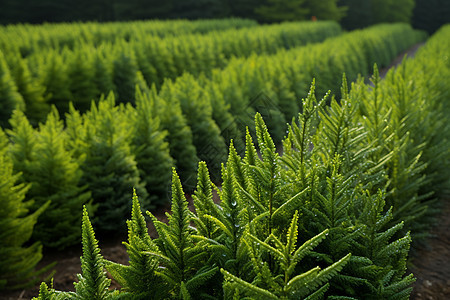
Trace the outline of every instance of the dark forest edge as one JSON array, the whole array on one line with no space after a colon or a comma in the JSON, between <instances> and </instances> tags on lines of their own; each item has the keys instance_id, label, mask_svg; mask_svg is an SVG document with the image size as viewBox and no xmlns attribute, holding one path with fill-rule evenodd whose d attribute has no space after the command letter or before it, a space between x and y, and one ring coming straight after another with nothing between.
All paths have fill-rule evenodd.
<instances>
[{"instance_id":1,"label":"dark forest edge","mask_svg":"<svg viewBox=\"0 0 450 300\"><path fill-rule=\"evenodd\" d=\"M0 5L0 24L26 23L39 24L45 22L77 22L96 21L103 22L156 19L204 19L238 17L256 20L261 23L318 19L340 21L343 27L347 29L362 28L379 23L390 22L405 22L410 23L416 28L432 33L447 22L450 11L450 3L445 0L323 0L319 1L307 0L226 0L169 0L165 1L145 0L116 0L112 1L98 0L85 0L75 1L61 0L56 2L51 0L3 0Z\"/></svg>"}]
</instances>

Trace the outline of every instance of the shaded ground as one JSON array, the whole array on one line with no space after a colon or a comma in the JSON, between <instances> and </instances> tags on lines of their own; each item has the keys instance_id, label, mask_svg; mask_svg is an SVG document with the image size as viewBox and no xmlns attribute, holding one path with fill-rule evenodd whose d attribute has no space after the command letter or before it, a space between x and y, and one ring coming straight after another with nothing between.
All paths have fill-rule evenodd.
<instances>
[{"instance_id":1,"label":"shaded ground","mask_svg":"<svg viewBox=\"0 0 450 300\"><path fill-rule=\"evenodd\" d=\"M425 247L416 250L412 259L412 266L410 270L414 273L417 279L410 299L425 300L439 300L450 299L450 201L446 201L444 206L437 226L432 229L431 233L433 237L428 240ZM80 262L81 250L81 245L79 245L60 252L46 252L40 266L44 266L55 261L59 262L55 265L54 288L58 290L69 291L73 291L73 282L77 280L76 274L81 272ZM100 243L101 253L107 259L118 263L127 264L128 258L125 249L121 242L126 240L126 236L104 237L100 237ZM13 300L30 299L38 295L39 284L34 287L26 290L8 293L0 296L0 300ZM401 62L406 53L411 58L422 44L418 44L397 57L390 67L380 70L380 74L383 78L389 68L394 66ZM162 220L166 219L165 214L169 207L158 209L155 215L158 219ZM149 232L152 237L156 237L156 233L153 227L149 226ZM113 281L112 288L118 288L117 284Z\"/></svg>"},{"instance_id":2,"label":"shaded ground","mask_svg":"<svg viewBox=\"0 0 450 300\"><path fill-rule=\"evenodd\" d=\"M432 300L450 299L450 200L445 202L438 224L431 232L432 236L427 242L424 247L415 251L412 258L412 265L411 270L417 278L411 299L424 300Z\"/></svg>"}]
</instances>

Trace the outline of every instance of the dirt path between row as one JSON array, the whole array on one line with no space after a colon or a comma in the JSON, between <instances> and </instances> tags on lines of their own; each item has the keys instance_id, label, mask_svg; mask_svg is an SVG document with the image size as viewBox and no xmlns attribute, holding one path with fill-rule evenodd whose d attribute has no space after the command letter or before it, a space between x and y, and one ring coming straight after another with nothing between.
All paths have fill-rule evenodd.
<instances>
[{"instance_id":1,"label":"dirt path between row","mask_svg":"<svg viewBox=\"0 0 450 300\"><path fill-rule=\"evenodd\" d=\"M418 300L443 300L450 299L450 200L444 202L444 206L438 219L437 225L432 229L431 233L432 237L426 240L425 245L413 252L411 259L412 265L410 269L417 278L411 298Z\"/></svg>"}]
</instances>

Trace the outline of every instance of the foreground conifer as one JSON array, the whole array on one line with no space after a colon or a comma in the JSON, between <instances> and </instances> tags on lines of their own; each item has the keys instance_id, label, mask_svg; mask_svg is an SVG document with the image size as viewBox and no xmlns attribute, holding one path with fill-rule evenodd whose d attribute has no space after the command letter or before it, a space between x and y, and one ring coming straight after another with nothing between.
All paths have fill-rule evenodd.
<instances>
[{"instance_id":1,"label":"foreground conifer","mask_svg":"<svg viewBox=\"0 0 450 300\"><path fill-rule=\"evenodd\" d=\"M45 283L41 284L39 295L35 300L44 299L65 299L82 300L91 299L104 300L117 299L117 292L108 290L112 281L106 277L105 266L105 261L101 255L92 225L90 221L86 207L83 208L82 227L82 236L83 254L81 258L80 257L82 273L77 275L79 281L74 283L75 292L62 292L54 290L53 288L49 289Z\"/></svg>"}]
</instances>

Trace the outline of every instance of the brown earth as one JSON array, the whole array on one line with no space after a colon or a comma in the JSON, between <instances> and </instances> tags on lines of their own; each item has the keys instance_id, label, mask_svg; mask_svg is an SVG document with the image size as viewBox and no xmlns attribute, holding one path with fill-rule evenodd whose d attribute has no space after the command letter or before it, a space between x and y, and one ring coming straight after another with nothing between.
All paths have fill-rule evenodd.
<instances>
[{"instance_id":1,"label":"brown earth","mask_svg":"<svg viewBox=\"0 0 450 300\"><path fill-rule=\"evenodd\" d=\"M411 258L412 262L410 269L417 278L411 298L419 300L441 300L450 299L450 199L445 203L438 221L437 226L432 229L431 233L432 237L428 239L424 247L417 249L413 253Z\"/></svg>"},{"instance_id":2,"label":"brown earth","mask_svg":"<svg viewBox=\"0 0 450 300\"><path fill-rule=\"evenodd\" d=\"M423 300L443 300L450 299L450 201L446 201L440 216L437 226L432 229L431 233L432 237L428 239L423 248L416 249L411 259L411 266L409 271L413 272L417 279L410 299ZM81 272L80 262L81 250L81 246L79 245L60 252L54 251L44 253L44 257L39 266L43 266L56 261L54 280L54 288L58 290L69 291L74 291L73 282L77 281L76 274ZM125 249L121 242L126 240L126 236L103 237L100 238L101 254L107 259L119 263L126 264L128 259ZM0 295L0 300L17 300L30 299L38 295L39 285L25 290L10 292ZM422 44L418 44L402 54L387 68L380 70L380 75L384 76L388 69L396 65L401 62L406 53L411 58ZM162 221L166 219L165 213L170 208L164 207L155 212L155 216ZM156 237L156 233L153 227L149 225L149 232L152 237ZM120 288L113 280L112 288ZM190 207L192 210L192 202L190 198Z\"/></svg>"}]
</instances>

